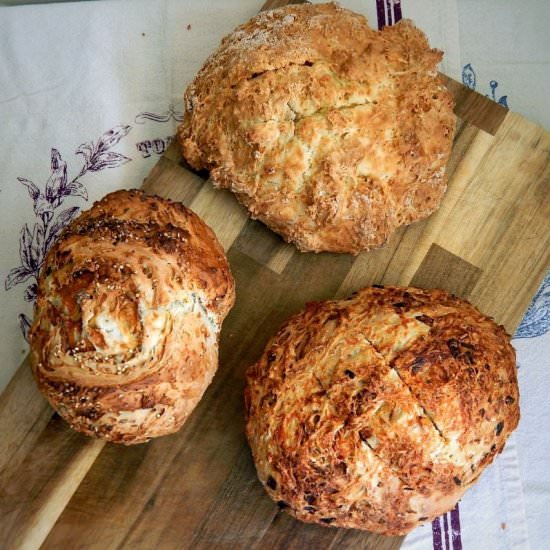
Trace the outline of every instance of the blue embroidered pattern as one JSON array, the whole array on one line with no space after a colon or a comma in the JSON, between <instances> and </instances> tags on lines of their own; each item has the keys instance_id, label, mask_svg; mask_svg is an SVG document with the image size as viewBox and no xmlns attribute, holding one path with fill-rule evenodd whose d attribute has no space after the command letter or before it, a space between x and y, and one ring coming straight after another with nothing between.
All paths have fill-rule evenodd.
<instances>
[{"instance_id":1,"label":"blue embroidered pattern","mask_svg":"<svg viewBox=\"0 0 550 550\"><path fill-rule=\"evenodd\" d=\"M498 86L498 82L494 80L491 80L489 84L491 88L491 99L492 99L501 105L508 109L509 108L507 102L507 96L505 95L497 99L496 94L496 89ZM488 97L490 96L485 96Z\"/></svg>"},{"instance_id":2,"label":"blue embroidered pattern","mask_svg":"<svg viewBox=\"0 0 550 550\"><path fill-rule=\"evenodd\" d=\"M462 81L464 85L475 91L477 82L476 73L470 62L463 67L462 74ZM486 94L486 97L488 97L494 101L508 109L509 108L507 100L508 96L505 95L497 98L497 94L496 90L498 86L498 82L495 80L491 80L489 83L490 90L491 88L490 94Z\"/></svg>"},{"instance_id":3,"label":"blue embroidered pattern","mask_svg":"<svg viewBox=\"0 0 550 550\"><path fill-rule=\"evenodd\" d=\"M476 86L476 74L470 63L469 63L463 67L462 76L462 81L464 85L473 90L475 90Z\"/></svg>"},{"instance_id":4,"label":"blue embroidered pattern","mask_svg":"<svg viewBox=\"0 0 550 550\"><path fill-rule=\"evenodd\" d=\"M550 273L549 271L536 294L521 323L513 338L530 338L540 336L544 334L550 330Z\"/></svg>"}]
</instances>

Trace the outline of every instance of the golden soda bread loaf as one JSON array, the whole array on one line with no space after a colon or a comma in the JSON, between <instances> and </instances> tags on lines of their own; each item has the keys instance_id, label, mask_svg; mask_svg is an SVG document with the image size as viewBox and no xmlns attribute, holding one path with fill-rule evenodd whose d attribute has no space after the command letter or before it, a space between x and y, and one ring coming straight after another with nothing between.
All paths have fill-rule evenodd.
<instances>
[{"instance_id":1,"label":"golden soda bread loaf","mask_svg":"<svg viewBox=\"0 0 550 550\"><path fill-rule=\"evenodd\" d=\"M443 53L430 48L425 35L408 20L379 31L371 29L364 17L334 4L302 4L261 13L223 39L218 49L211 55L185 93L185 116L178 132L184 158L196 169L208 169L215 186L232 190L252 215L304 251L358 252L383 245L397 227L426 217L438 207L448 182L444 171L450 154L455 125L452 98L436 72Z\"/></svg>"},{"instance_id":2,"label":"golden soda bread loaf","mask_svg":"<svg viewBox=\"0 0 550 550\"><path fill-rule=\"evenodd\" d=\"M394 287L365 289L346 300L307 304L305 310L288 320L268 344L259 361L248 370L245 394L247 420L246 430L259 477L271 497L288 512L302 521L368 530L389 535L402 534L451 509L502 449L509 434L516 428L519 418L519 401L514 352L504 328L477 311L472 305L443 291Z\"/></svg>"},{"instance_id":3,"label":"golden soda bread loaf","mask_svg":"<svg viewBox=\"0 0 550 550\"><path fill-rule=\"evenodd\" d=\"M134 191L119 191L108 195L72 222L49 251L40 274L34 320L30 333L32 371L40 389L57 412L76 430L111 441L128 444L137 443L178 430L200 399L217 369L219 332L223 320L234 303L234 284L224 252L214 234L198 216L180 204Z\"/></svg>"}]
</instances>

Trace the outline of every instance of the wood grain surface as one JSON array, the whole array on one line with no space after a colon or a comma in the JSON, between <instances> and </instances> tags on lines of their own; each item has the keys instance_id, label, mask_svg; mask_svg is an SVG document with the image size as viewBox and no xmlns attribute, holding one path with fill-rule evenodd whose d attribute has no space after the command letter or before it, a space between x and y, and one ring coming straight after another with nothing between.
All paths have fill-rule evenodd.
<instances>
[{"instance_id":1,"label":"wood grain surface","mask_svg":"<svg viewBox=\"0 0 550 550\"><path fill-rule=\"evenodd\" d=\"M71 431L51 410L37 391L25 362L0 398L0 544L2 548L189 548L399 548L402 539L302 524L280 512L258 483L245 439L242 395L245 369L256 360L268 338L289 315L300 310L307 301L341 297L371 283L441 287L473 302L513 333L550 264L550 133L452 80L445 79L456 100L456 113L460 118L449 168L449 187L440 210L426 220L400 230L384 248L357 256L300 253L258 222L252 221L230 193L213 189L211 183L186 169L176 146L169 148L142 185L147 192L183 202L204 218L215 231L227 252L237 284L237 304L223 326L219 372L199 405L180 432L136 447L123 447L92 440ZM269 1L270 8L287 2Z\"/></svg>"}]
</instances>

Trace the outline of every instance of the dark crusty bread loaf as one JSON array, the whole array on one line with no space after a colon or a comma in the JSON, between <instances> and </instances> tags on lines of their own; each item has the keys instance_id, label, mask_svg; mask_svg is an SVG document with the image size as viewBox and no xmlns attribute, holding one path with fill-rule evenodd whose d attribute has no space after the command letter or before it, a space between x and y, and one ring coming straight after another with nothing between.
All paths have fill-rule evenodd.
<instances>
[{"instance_id":1,"label":"dark crusty bread loaf","mask_svg":"<svg viewBox=\"0 0 550 550\"><path fill-rule=\"evenodd\" d=\"M382 245L396 228L427 216L438 207L447 183L445 169L451 148L455 124L452 98L436 72L443 53L431 49L423 33L407 20L379 31L369 28L366 18L334 4L303 4L264 12L234 30L208 59L185 93L185 116L178 133L184 157L196 169L209 169L215 185L232 190L252 215L304 251L358 252Z\"/></svg>"},{"instance_id":2,"label":"dark crusty bread loaf","mask_svg":"<svg viewBox=\"0 0 550 550\"><path fill-rule=\"evenodd\" d=\"M337 526L365 529L385 534L402 534L452 508L504 446L506 439L520 419L514 350L504 329L471 305L440 290L392 287L366 288L347 300L309 304L304 311L291 318L270 341L259 361L248 370L245 394L247 419L246 430L260 479L273 499L299 520Z\"/></svg>"},{"instance_id":3,"label":"dark crusty bread loaf","mask_svg":"<svg viewBox=\"0 0 550 550\"><path fill-rule=\"evenodd\" d=\"M199 217L182 205L137 191L119 191L108 195L72 222L47 254L40 276L34 321L30 333L32 370L40 389L55 409L75 430L116 442L137 443L178 430L201 397L216 371L218 358L218 337L221 324L234 302L234 284L224 252L213 233Z\"/></svg>"}]
</instances>

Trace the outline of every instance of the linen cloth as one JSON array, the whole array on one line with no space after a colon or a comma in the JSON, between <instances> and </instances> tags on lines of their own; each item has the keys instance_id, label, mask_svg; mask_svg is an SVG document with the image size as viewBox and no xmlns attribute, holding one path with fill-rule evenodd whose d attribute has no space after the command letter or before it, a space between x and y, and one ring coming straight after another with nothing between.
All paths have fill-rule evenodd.
<instances>
[{"instance_id":1,"label":"linen cloth","mask_svg":"<svg viewBox=\"0 0 550 550\"><path fill-rule=\"evenodd\" d=\"M2 169L0 184L0 275L0 348L4 359L0 374L0 391L10 379L27 350L23 334L32 315L35 275L45 251L63 225L94 200L115 189L137 187L167 147L181 118L183 89L224 35L258 11L260 0L192 1L103 0L99 1L0 8L0 154ZM550 406L545 400L544 384L550 351L550 279L546 279L514 341L518 351L520 389L522 393L522 422L503 452L454 511L408 535L404 547L417 549L510 548L545 547L545 528L549 517L550 474L545 470L550 444L543 423ZM513 11L514 21L500 11L498 0L475 2L448 0L349 0L341 3L367 16L372 26L396 23L402 16L413 19L427 34L432 45L446 51L441 70L540 122L550 121L550 109L541 103L541 94L526 95L512 75L520 75L523 81L531 77L529 60L547 62L536 46L546 39L542 26L531 38L530 47L514 56L491 57L486 45L528 26L538 7ZM492 10L502 23L496 30L482 22ZM536 70L536 83L541 89L542 73ZM513 74L507 60L521 67Z\"/></svg>"}]
</instances>

